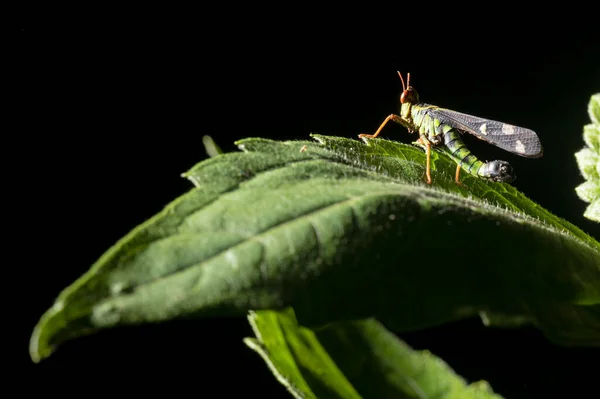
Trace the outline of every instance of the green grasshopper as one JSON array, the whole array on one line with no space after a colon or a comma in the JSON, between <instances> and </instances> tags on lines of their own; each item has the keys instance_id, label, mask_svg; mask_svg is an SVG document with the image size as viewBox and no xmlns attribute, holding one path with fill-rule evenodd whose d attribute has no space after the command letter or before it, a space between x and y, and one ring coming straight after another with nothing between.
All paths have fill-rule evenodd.
<instances>
[{"instance_id":1,"label":"green grasshopper","mask_svg":"<svg viewBox=\"0 0 600 399\"><path fill-rule=\"evenodd\" d=\"M540 158L543 154L543 149L539 139L534 131L524 128L492 120L481 118L420 102L418 93L410 84L410 73L407 74L406 87L402 75L398 71L402 84L403 91L400 100L401 106L400 115L392 114L385 119L374 134L360 134L358 138L374 138L378 136L384 127L390 120L402 125L408 129L409 133L419 131L419 139L415 142L425 148L426 154L426 182L431 185L430 161L431 147L442 147L445 151L457 164L455 180L460 185L460 174L461 168L474 176L488 180L499 182L513 182L516 177L509 162L497 160L486 162L481 161L467 149L461 138L462 134L466 132L505 150L527 158Z\"/></svg>"}]
</instances>

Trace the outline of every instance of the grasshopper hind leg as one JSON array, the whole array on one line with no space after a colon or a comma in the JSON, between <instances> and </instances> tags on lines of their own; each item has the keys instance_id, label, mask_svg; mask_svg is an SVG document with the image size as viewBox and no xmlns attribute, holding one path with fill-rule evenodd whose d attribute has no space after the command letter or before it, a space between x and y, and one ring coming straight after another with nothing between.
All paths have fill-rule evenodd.
<instances>
[{"instance_id":1,"label":"grasshopper hind leg","mask_svg":"<svg viewBox=\"0 0 600 399\"><path fill-rule=\"evenodd\" d=\"M455 181L458 185L462 185L462 183L460 181L460 174L462 167L462 165L460 164L458 164L456 169L455 176Z\"/></svg>"},{"instance_id":2,"label":"grasshopper hind leg","mask_svg":"<svg viewBox=\"0 0 600 399\"><path fill-rule=\"evenodd\" d=\"M427 184L431 184L432 182L430 170L431 147L431 144L429 140L423 135L421 135L419 139L417 141L420 145L424 146L426 150L426 178Z\"/></svg>"}]
</instances>

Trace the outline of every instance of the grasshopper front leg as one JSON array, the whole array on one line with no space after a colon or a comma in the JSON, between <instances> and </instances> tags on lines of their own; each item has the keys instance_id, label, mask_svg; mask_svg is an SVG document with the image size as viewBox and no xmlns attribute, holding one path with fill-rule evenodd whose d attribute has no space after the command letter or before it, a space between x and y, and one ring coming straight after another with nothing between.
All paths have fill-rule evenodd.
<instances>
[{"instance_id":1,"label":"grasshopper front leg","mask_svg":"<svg viewBox=\"0 0 600 399\"><path fill-rule=\"evenodd\" d=\"M381 124L377 130L374 134L359 134L358 138L374 138L378 136L384 127L390 120L399 124L407 128L411 132L413 131L412 126L409 121L405 120L401 116L394 114L390 114Z\"/></svg>"}]
</instances>

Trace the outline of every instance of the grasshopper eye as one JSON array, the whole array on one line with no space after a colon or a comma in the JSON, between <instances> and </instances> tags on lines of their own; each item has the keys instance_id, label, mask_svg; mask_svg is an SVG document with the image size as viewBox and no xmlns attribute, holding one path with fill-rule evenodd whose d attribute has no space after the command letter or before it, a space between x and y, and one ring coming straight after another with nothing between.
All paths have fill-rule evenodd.
<instances>
[{"instance_id":1,"label":"grasshopper eye","mask_svg":"<svg viewBox=\"0 0 600 399\"><path fill-rule=\"evenodd\" d=\"M410 86L405 90L404 90L401 96L400 100L401 104L408 103L414 104L419 102L419 97L417 91Z\"/></svg>"}]
</instances>

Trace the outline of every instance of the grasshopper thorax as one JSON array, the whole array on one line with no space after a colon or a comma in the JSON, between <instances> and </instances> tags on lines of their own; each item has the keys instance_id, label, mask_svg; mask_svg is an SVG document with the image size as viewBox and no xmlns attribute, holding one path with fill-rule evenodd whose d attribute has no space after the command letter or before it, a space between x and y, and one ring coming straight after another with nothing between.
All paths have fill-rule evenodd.
<instances>
[{"instance_id":1,"label":"grasshopper thorax","mask_svg":"<svg viewBox=\"0 0 600 399\"><path fill-rule=\"evenodd\" d=\"M407 73L407 80L406 85L400 72L398 72L402 83L403 91L401 95L400 100L401 104L409 103L410 104L415 104L419 102L419 96L417 92L410 84L410 73Z\"/></svg>"}]
</instances>

